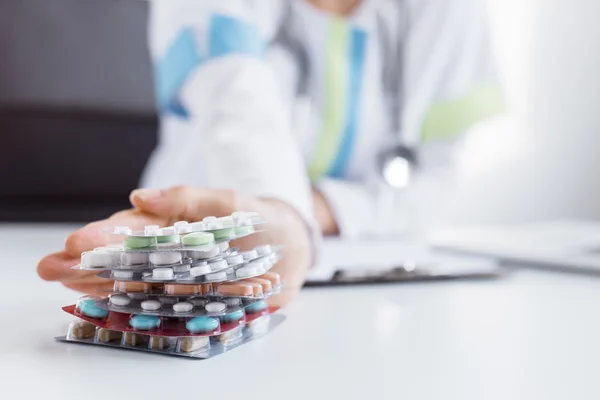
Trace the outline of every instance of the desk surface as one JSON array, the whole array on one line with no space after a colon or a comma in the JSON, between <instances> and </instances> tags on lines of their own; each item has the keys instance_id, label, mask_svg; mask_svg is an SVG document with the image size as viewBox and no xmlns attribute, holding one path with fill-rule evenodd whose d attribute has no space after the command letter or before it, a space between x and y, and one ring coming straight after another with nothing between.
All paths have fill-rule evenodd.
<instances>
[{"instance_id":1,"label":"desk surface","mask_svg":"<svg viewBox=\"0 0 600 400\"><path fill-rule=\"evenodd\" d=\"M522 270L499 280L479 282L447 282L337 288L307 289L285 310L288 320L268 336L210 360L198 361L96 347L55 343L53 337L64 333L71 318L60 310L63 305L74 303L78 295L57 285L43 282L36 277L35 264L41 256L60 247L70 227L40 226L34 234L26 227L0 226L3 277L0 281L1 320L0 341L0 398L6 398L85 399L129 398L133 399L184 398L197 394L199 398L282 399L324 398L457 399L600 399L597 377L600 366L600 316L596 308L600 301L600 278L594 277ZM339 248L325 253L327 258L339 255Z\"/></svg>"}]
</instances>

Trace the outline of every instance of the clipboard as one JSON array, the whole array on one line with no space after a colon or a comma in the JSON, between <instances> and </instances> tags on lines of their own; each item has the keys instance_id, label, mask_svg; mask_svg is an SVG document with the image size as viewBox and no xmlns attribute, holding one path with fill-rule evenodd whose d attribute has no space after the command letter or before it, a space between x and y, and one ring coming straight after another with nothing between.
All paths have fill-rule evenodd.
<instances>
[{"instance_id":1,"label":"clipboard","mask_svg":"<svg viewBox=\"0 0 600 400\"><path fill-rule=\"evenodd\" d=\"M310 275L305 282L304 287L315 287L402 283L436 281L465 280L480 280L501 278L507 274L509 270L494 260L481 259L483 260L467 260L463 261L457 260L422 262L408 261L404 263L385 267L380 265L355 265L346 267L342 266L330 268L329 271Z\"/></svg>"}]
</instances>

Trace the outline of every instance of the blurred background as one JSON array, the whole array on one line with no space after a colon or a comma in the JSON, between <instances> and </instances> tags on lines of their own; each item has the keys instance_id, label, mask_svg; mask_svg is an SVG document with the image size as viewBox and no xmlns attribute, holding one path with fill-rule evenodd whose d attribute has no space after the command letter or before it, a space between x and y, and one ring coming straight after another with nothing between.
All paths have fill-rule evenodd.
<instances>
[{"instance_id":1,"label":"blurred background","mask_svg":"<svg viewBox=\"0 0 600 400\"><path fill-rule=\"evenodd\" d=\"M146 31L148 4L144 0L0 0L0 133L2 137L0 165L0 221L84 221L98 219L128 206L127 195L135 187L148 156L156 143L157 125L153 95L152 72L147 48ZM510 111L508 115L479 127L479 134L472 135L462 167L459 193L452 206L451 221L458 224L495 224L568 217L600 220L600 114L597 110L596 97L600 90L600 25L596 22L600 11L600 2L585 0L488 0L494 40L505 82Z\"/></svg>"},{"instance_id":2,"label":"blurred background","mask_svg":"<svg viewBox=\"0 0 600 400\"><path fill-rule=\"evenodd\" d=\"M455 205L453 219L455 223L478 224L493 224L563 218L600 219L600 160L598 156L600 147L600 115L596 109L596 97L600 90L600 78L596 72L600 66L600 55L596 50L600 44L600 28L593 17L600 11L600 3L586 0L567 1L563 0L538 1L534 0L488 0L496 49L503 72L511 112L508 117L482 128L481 135L474 135L464 170L460 201Z\"/></svg>"}]
</instances>

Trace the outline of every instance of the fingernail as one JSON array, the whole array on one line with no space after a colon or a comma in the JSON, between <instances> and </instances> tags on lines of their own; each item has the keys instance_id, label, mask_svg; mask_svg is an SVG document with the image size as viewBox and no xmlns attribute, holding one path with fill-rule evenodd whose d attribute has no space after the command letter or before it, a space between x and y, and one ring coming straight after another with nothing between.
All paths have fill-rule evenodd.
<instances>
[{"instance_id":1,"label":"fingernail","mask_svg":"<svg viewBox=\"0 0 600 400\"><path fill-rule=\"evenodd\" d=\"M146 201L151 200L161 195L161 191L159 190L147 189L137 189L133 191L132 190L131 197L133 198L137 198L143 200L141 201Z\"/></svg>"}]
</instances>

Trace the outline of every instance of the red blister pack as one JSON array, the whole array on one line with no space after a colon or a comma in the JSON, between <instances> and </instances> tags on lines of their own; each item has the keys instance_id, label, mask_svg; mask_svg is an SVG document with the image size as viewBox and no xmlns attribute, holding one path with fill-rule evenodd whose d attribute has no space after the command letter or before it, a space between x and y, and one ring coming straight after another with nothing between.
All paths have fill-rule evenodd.
<instances>
[{"instance_id":1,"label":"red blister pack","mask_svg":"<svg viewBox=\"0 0 600 400\"><path fill-rule=\"evenodd\" d=\"M161 323L160 327L154 329L141 331L133 328L129 325L129 321L132 315L123 313L109 312L107 317L103 318L93 318L85 315L78 311L75 304L63 307L64 311L76 317L89 322L101 328L119 331L145 334L159 336L175 337L194 336L215 336L229 331L237 327L251 322L265 315L274 313L280 308L276 307L268 307L267 309L252 313L246 314L244 318L233 322L224 323L220 322L218 328L212 331L201 333L191 333L186 328L186 322L189 318L185 319L171 318L161 318Z\"/></svg>"},{"instance_id":2,"label":"red blister pack","mask_svg":"<svg viewBox=\"0 0 600 400\"><path fill-rule=\"evenodd\" d=\"M226 323L219 322L219 326L216 330L200 333L192 333L186 329L186 323L190 318L185 319L171 318L161 318L161 325L157 328L149 330L141 330L135 329L130 326L129 321L132 315L123 313L109 312L107 317L101 318L92 318L85 315L78 311L75 304L63 307L64 311L76 317L89 322L101 328L119 331L145 334L149 335L173 337L196 336L210 336L219 335L246 323L249 322L245 317L237 321ZM251 320L256 319L254 316Z\"/></svg>"},{"instance_id":3,"label":"red blister pack","mask_svg":"<svg viewBox=\"0 0 600 400\"><path fill-rule=\"evenodd\" d=\"M261 317L262 316L275 313L279 308L280 307L268 307L267 309L257 312L249 314L246 314L245 319L245 323L247 324Z\"/></svg>"}]
</instances>

